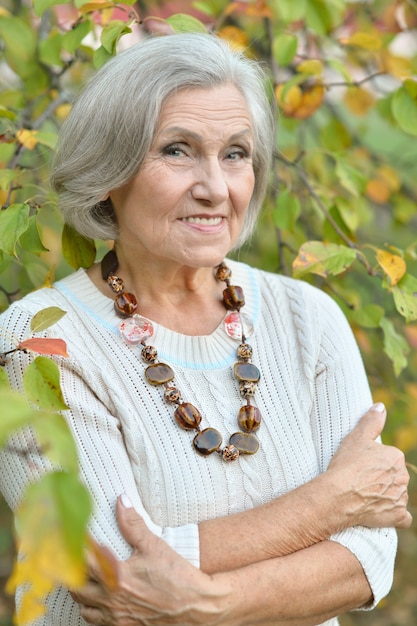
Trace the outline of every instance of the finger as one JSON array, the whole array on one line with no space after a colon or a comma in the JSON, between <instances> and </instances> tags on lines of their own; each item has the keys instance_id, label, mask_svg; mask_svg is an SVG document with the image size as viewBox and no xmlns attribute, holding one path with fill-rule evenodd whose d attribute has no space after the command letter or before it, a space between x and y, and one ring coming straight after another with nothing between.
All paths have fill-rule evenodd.
<instances>
[{"instance_id":1,"label":"finger","mask_svg":"<svg viewBox=\"0 0 417 626\"><path fill-rule=\"evenodd\" d=\"M142 552L148 547L149 541L156 537L147 527L143 519L136 511L127 496L124 494L118 498L116 509L117 517L120 529L127 542L132 546Z\"/></svg>"},{"instance_id":2,"label":"finger","mask_svg":"<svg viewBox=\"0 0 417 626\"><path fill-rule=\"evenodd\" d=\"M385 424L387 415L385 407L382 403L376 403L364 414L351 434L354 436L371 438L373 440L377 439L381 434Z\"/></svg>"},{"instance_id":3,"label":"finger","mask_svg":"<svg viewBox=\"0 0 417 626\"><path fill-rule=\"evenodd\" d=\"M98 581L105 585L109 589L113 589L117 587L118 583L118 561L110 549L105 546L98 544L91 536L89 539L87 554L87 569L89 578L92 580Z\"/></svg>"},{"instance_id":4,"label":"finger","mask_svg":"<svg viewBox=\"0 0 417 626\"><path fill-rule=\"evenodd\" d=\"M71 589L70 594L74 601L81 605L95 606L99 606L103 598L107 593L102 590L100 586L93 582L86 582L83 586L76 589Z\"/></svg>"},{"instance_id":5,"label":"finger","mask_svg":"<svg viewBox=\"0 0 417 626\"><path fill-rule=\"evenodd\" d=\"M80 610L81 615L85 622L92 625L99 626L106 626L107 622L103 616L101 610L94 607L89 606L81 605Z\"/></svg>"}]
</instances>

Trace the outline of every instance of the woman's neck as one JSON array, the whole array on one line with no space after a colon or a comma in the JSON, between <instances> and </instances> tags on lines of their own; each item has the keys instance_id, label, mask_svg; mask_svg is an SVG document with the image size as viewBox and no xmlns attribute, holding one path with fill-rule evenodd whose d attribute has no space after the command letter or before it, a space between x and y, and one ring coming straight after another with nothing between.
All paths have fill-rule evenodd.
<instances>
[{"instance_id":1,"label":"woman's neck","mask_svg":"<svg viewBox=\"0 0 417 626\"><path fill-rule=\"evenodd\" d=\"M151 267L146 263L140 264L132 259L126 259L122 254L118 253L119 266L115 274L123 280L126 291L134 294L138 301L138 313L145 317L177 332L190 335L203 335L212 333L221 322L225 314L225 310L222 300L222 292L225 285L216 280L213 268L201 268L177 267L168 263L155 264ZM105 296L112 297L111 289L102 278L100 265L97 264L88 270L89 277Z\"/></svg>"}]
</instances>

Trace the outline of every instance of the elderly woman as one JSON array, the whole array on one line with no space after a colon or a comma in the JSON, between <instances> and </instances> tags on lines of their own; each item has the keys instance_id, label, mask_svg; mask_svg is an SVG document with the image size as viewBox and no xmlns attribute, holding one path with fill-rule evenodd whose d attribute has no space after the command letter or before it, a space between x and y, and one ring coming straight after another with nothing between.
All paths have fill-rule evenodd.
<instances>
[{"instance_id":1,"label":"elderly woman","mask_svg":"<svg viewBox=\"0 0 417 626\"><path fill-rule=\"evenodd\" d=\"M68 312L50 332L67 340L69 357L60 364L68 420L78 447L82 477L91 493L94 506L90 527L92 537L112 550L121 563L121 587L110 594L97 583L87 585L74 602L66 589L58 589L47 599L48 613L39 624L73 626L87 622L101 624L156 624L338 624L336 615L353 607L374 607L390 589L396 545L395 527L408 527L411 518L407 510L407 474L401 452L376 442L386 417L384 407L376 404L357 424L372 402L357 346L341 311L325 294L302 282L270 274L225 258L251 234L266 188L273 137L270 111L263 87L265 77L256 63L233 51L222 41L210 35L184 34L149 39L120 54L101 69L79 97L63 127L52 178L66 221L86 236L115 240L114 249L88 271L80 270L47 289L37 291L9 308L0 323L24 338L34 312L52 304ZM25 484L46 466L41 457L29 467L25 457L3 452L1 486L12 508L17 506ZM11 381L19 388L29 355L20 354L7 365ZM127 508L119 504L124 537L116 522L116 502L120 493ZM153 534L147 535L135 516L137 511ZM153 548L133 552L129 541Z\"/></svg>"}]
</instances>

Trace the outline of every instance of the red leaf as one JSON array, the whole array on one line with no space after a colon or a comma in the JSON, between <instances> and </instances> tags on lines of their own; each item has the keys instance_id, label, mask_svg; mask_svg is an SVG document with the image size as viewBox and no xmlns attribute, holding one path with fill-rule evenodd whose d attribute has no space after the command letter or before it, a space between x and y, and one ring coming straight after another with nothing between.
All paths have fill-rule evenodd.
<instances>
[{"instance_id":1,"label":"red leaf","mask_svg":"<svg viewBox=\"0 0 417 626\"><path fill-rule=\"evenodd\" d=\"M61 339L35 338L30 338L19 343L18 348L20 350L27 350L41 354L52 355L57 355L65 357L69 357L66 350L66 343Z\"/></svg>"}]
</instances>

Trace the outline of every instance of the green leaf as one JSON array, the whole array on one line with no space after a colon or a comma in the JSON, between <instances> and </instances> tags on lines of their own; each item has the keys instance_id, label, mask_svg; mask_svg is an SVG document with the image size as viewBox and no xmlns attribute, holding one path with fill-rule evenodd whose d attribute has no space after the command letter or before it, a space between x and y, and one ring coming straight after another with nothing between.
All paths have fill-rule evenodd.
<instances>
[{"instance_id":1,"label":"green leaf","mask_svg":"<svg viewBox=\"0 0 417 626\"><path fill-rule=\"evenodd\" d=\"M32 332L40 332L48 328L60 320L64 316L65 316L67 312L55 306L51 306L41 310L36 313L31 320L30 324L30 328Z\"/></svg>"},{"instance_id":2,"label":"green leaf","mask_svg":"<svg viewBox=\"0 0 417 626\"><path fill-rule=\"evenodd\" d=\"M359 217L357 209L356 200L350 199L350 201L345 198L337 198L335 202L336 205L345 225L346 225L350 232L355 232L359 225Z\"/></svg>"},{"instance_id":3,"label":"green leaf","mask_svg":"<svg viewBox=\"0 0 417 626\"><path fill-rule=\"evenodd\" d=\"M62 47L67 51L72 54L74 54L76 50L87 35L90 31L92 27L91 21L87 20L80 22L77 26L66 33L62 37Z\"/></svg>"},{"instance_id":4,"label":"green leaf","mask_svg":"<svg viewBox=\"0 0 417 626\"><path fill-rule=\"evenodd\" d=\"M289 189L285 189L279 193L275 209L273 211L273 216L274 224L279 228L292 231L294 230L295 224L301 212L301 206L298 197L292 193Z\"/></svg>"},{"instance_id":5,"label":"green leaf","mask_svg":"<svg viewBox=\"0 0 417 626\"><path fill-rule=\"evenodd\" d=\"M0 389L5 388L10 389L10 383L6 370L1 367L0 368Z\"/></svg>"},{"instance_id":6,"label":"green leaf","mask_svg":"<svg viewBox=\"0 0 417 626\"><path fill-rule=\"evenodd\" d=\"M351 134L345 125L338 119L331 118L320 130L320 143L322 147L332 152L340 152L344 151L352 145L352 138Z\"/></svg>"},{"instance_id":7,"label":"green leaf","mask_svg":"<svg viewBox=\"0 0 417 626\"><path fill-rule=\"evenodd\" d=\"M341 74L347 83L351 83L352 81L353 80L348 68L342 60L333 58L334 59L327 59L327 64L336 71Z\"/></svg>"},{"instance_id":8,"label":"green leaf","mask_svg":"<svg viewBox=\"0 0 417 626\"><path fill-rule=\"evenodd\" d=\"M58 465L64 470L76 473L78 466L77 448L68 425L65 419L61 414L53 413L47 413L39 411L37 419L33 422L32 426L36 434L37 440L45 456L54 464Z\"/></svg>"},{"instance_id":9,"label":"green leaf","mask_svg":"<svg viewBox=\"0 0 417 626\"><path fill-rule=\"evenodd\" d=\"M307 26L312 30L318 34L324 36L336 26L340 24L346 9L345 0L308 0L305 15Z\"/></svg>"},{"instance_id":10,"label":"green leaf","mask_svg":"<svg viewBox=\"0 0 417 626\"><path fill-rule=\"evenodd\" d=\"M34 10L36 15L40 16L49 8L53 7L53 6L69 4L72 0L33 0L33 4Z\"/></svg>"},{"instance_id":11,"label":"green leaf","mask_svg":"<svg viewBox=\"0 0 417 626\"><path fill-rule=\"evenodd\" d=\"M298 40L296 36L288 33L282 33L273 38L272 48L273 54L276 61L280 66L285 66L289 64L292 60L297 52L298 44Z\"/></svg>"},{"instance_id":12,"label":"green leaf","mask_svg":"<svg viewBox=\"0 0 417 626\"><path fill-rule=\"evenodd\" d=\"M93 57L93 64L96 69L98 69L104 65L108 60L112 58L113 55L106 50L103 46L99 46L94 52Z\"/></svg>"},{"instance_id":13,"label":"green leaf","mask_svg":"<svg viewBox=\"0 0 417 626\"><path fill-rule=\"evenodd\" d=\"M43 245L40 237L37 219L35 215L29 217L27 230L23 233L19 239L19 243L25 251L38 255L49 250Z\"/></svg>"},{"instance_id":14,"label":"green leaf","mask_svg":"<svg viewBox=\"0 0 417 626\"><path fill-rule=\"evenodd\" d=\"M413 276L407 273L391 290L393 295L395 305L400 314L403 315L408 323L417 319L417 279Z\"/></svg>"},{"instance_id":15,"label":"green leaf","mask_svg":"<svg viewBox=\"0 0 417 626\"><path fill-rule=\"evenodd\" d=\"M22 68L24 63L31 61L35 54L37 44L36 33L28 24L18 17L11 15L0 15L0 36L3 40L6 47L6 58L12 69Z\"/></svg>"},{"instance_id":16,"label":"green leaf","mask_svg":"<svg viewBox=\"0 0 417 626\"><path fill-rule=\"evenodd\" d=\"M58 133L54 132L44 131L38 131L36 135L36 140L37 138L38 143L52 149L55 149L58 137Z\"/></svg>"},{"instance_id":17,"label":"green leaf","mask_svg":"<svg viewBox=\"0 0 417 626\"><path fill-rule=\"evenodd\" d=\"M381 325L381 321L383 318L385 313L384 309L380 306L375 304L369 304L358 309L354 311L351 317L354 322L360 326L367 328L379 328Z\"/></svg>"},{"instance_id":18,"label":"green leaf","mask_svg":"<svg viewBox=\"0 0 417 626\"><path fill-rule=\"evenodd\" d=\"M323 230L322 239L327 243L335 243L344 246L344 241L334 226L333 223L335 223L345 236L352 240L353 238L353 234L346 224L339 210L338 205L334 205L329 210L329 214L333 221L331 222L326 218L323 224Z\"/></svg>"},{"instance_id":19,"label":"green leaf","mask_svg":"<svg viewBox=\"0 0 417 626\"><path fill-rule=\"evenodd\" d=\"M325 243L318 241L309 241L302 245L296 258L293 263L293 273L296 278L300 278L309 273L313 273L325 277L329 275L336 275L347 269L353 262L356 258L356 251L350 248L332 243Z\"/></svg>"},{"instance_id":20,"label":"green leaf","mask_svg":"<svg viewBox=\"0 0 417 626\"><path fill-rule=\"evenodd\" d=\"M187 14L177 13L167 18L166 21L173 29L175 33L192 32L196 32L207 33L207 29L205 25L199 20Z\"/></svg>"},{"instance_id":21,"label":"green leaf","mask_svg":"<svg viewBox=\"0 0 417 626\"><path fill-rule=\"evenodd\" d=\"M57 32L50 34L48 38L42 39L39 43L39 56L40 60L44 65L49 66L63 67L64 63L61 57L62 39L62 35Z\"/></svg>"},{"instance_id":22,"label":"green leaf","mask_svg":"<svg viewBox=\"0 0 417 626\"><path fill-rule=\"evenodd\" d=\"M393 116L402 130L407 133L416 136L417 134L417 98L412 96L410 93L410 89L405 86L401 86L393 96L391 102Z\"/></svg>"},{"instance_id":23,"label":"green leaf","mask_svg":"<svg viewBox=\"0 0 417 626\"><path fill-rule=\"evenodd\" d=\"M341 185L354 196L357 197L363 193L366 182L366 178L363 173L341 159L335 158L336 162L335 173Z\"/></svg>"},{"instance_id":24,"label":"green leaf","mask_svg":"<svg viewBox=\"0 0 417 626\"><path fill-rule=\"evenodd\" d=\"M29 213L30 209L28 205L24 203L25 204L12 204L6 209L0 211L0 250L2 250L11 256L16 256L16 243L29 226Z\"/></svg>"},{"instance_id":25,"label":"green leaf","mask_svg":"<svg viewBox=\"0 0 417 626\"><path fill-rule=\"evenodd\" d=\"M13 169L0 169L0 189L7 191L11 183L19 176L19 172Z\"/></svg>"},{"instance_id":26,"label":"green leaf","mask_svg":"<svg viewBox=\"0 0 417 626\"><path fill-rule=\"evenodd\" d=\"M306 4L308 0L281 0L278 2L274 3L274 8L278 13L282 20L287 24L297 21L303 18L305 14L306 8Z\"/></svg>"},{"instance_id":27,"label":"green leaf","mask_svg":"<svg viewBox=\"0 0 417 626\"><path fill-rule=\"evenodd\" d=\"M104 27L100 37L101 43L104 49L111 55L115 55L116 51L117 43L122 35L132 32L131 28L124 22L120 20L112 20Z\"/></svg>"},{"instance_id":28,"label":"green leaf","mask_svg":"<svg viewBox=\"0 0 417 626\"><path fill-rule=\"evenodd\" d=\"M75 270L81 267L88 268L94 263L96 254L96 248L94 240L85 237L81 235L73 228L65 223L62 234L62 247L63 255L67 263Z\"/></svg>"},{"instance_id":29,"label":"green leaf","mask_svg":"<svg viewBox=\"0 0 417 626\"><path fill-rule=\"evenodd\" d=\"M219 12L220 11L216 11L214 7L208 2L200 1L196 0L198 1L192 2L192 6L199 11L211 17L216 17L216 16Z\"/></svg>"},{"instance_id":30,"label":"green leaf","mask_svg":"<svg viewBox=\"0 0 417 626\"><path fill-rule=\"evenodd\" d=\"M4 446L11 435L25 426L31 423L37 416L38 410L30 407L27 401L21 394L16 391L1 387L0 392L1 420L0 418L0 447Z\"/></svg>"},{"instance_id":31,"label":"green leaf","mask_svg":"<svg viewBox=\"0 0 417 626\"><path fill-rule=\"evenodd\" d=\"M65 404L60 386L60 374L59 369L55 362L49 358L44 356L38 356L26 369L23 375L23 386L28 399L42 409L51 411L64 410L68 409L67 405Z\"/></svg>"},{"instance_id":32,"label":"green leaf","mask_svg":"<svg viewBox=\"0 0 417 626\"><path fill-rule=\"evenodd\" d=\"M407 365L407 354L409 353L410 349L408 344L404 337L397 333L392 322L385 317L380 321L380 326L383 332L384 340L384 351L392 361L395 374L397 377Z\"/></svg>"}]
</instances>

